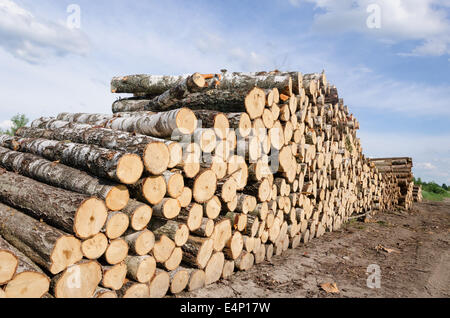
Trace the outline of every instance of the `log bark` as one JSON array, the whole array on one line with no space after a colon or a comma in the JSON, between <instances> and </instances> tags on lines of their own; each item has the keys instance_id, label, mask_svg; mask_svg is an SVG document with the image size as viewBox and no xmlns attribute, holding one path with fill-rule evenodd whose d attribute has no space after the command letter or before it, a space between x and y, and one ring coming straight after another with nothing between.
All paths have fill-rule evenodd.
<instances>
[{"instance_id":1,"label":"log bark","mask_svg":"<svg viewBox=\"0 0 450 318\"><path fill-rule=\"evenodd\" d=\"M138 155L142 158L145 168L150 174L159 175L167 169L171 160L172 152L175 157L173 159L179 163L181 159L180 149L172 149L171 153L169 149L170 144L163 140L141 135L133 135L130 133L109 129L87 125L72 124L67 122L65 127L59 128L45 129L23 127L17 131L16 135L21 137L30 138L41 138L62 141L71 141L75 143L98 146L104 148ZM172 148L177 147L172 145Z\"/></svg>"},{"instance_id":2,"label":"log bark","mask_svg":"<svg viewBox=\"0 0 450 318\"><path fill-rule=\"evenodd\" d=\"M122 93L145 94L157 96L171 89L180 83L192 76L192 74L188 75L175 76L159 75L152 75L141 74L137 75L131 75L119 77L114 77L111 82L111 93Z\"/></svg>"},{"instance_id":3,"label":"log bark","mask_svg":"<svg viewBox=\"0 0 450 318\"><path fill-rule=\"evenodd\" d=\"M33 121L31 125L32 129L24 127L16 132L17 136L48 136L50 137L46 139L60 139L64 138L81 143L93 144L104 148L141 155L144 159L148 171L153 174L159 174L165 171L165 149L159 144L164 143L168 148L170 155L168 168L172 168L181 163L182 157L182 147L176 142L138 134L121 131L85 124L79 124L45 118L41 118ZM154 151L159 151L161 154L155 154ZM153 163L152 158L159 161Z\"/></svg>"},{"instance_id":4,"label":"log bark","mask_svg":"<svg viewBox=\"0 0 450 318\"><path fill-rule=\"evenodd\" d=\"M162 109L186 97L190 94L200 92L205 89L206 82L204 77L200 73L196 73L179 82L178 84L167 90L165 92L151 100L146 107L152 109Z\"/></svg>"},{"instance_id":5,"label":"log bark","mask_svg":"<svg viewBox=\"0 0 450 318\"><path fill-rule=\"evenodd\" d=\"M204 109L231 112L247 112L252 120L261 116L264 110L266 97L264 91L258 88L254 88L250 90L211 90L204 92L191 94L185 98L167 106L160 106L157 108L147 107L147 110L152 111L165 111L186 107L194 110L197 109Z\"/></svg>"},{"instance_id":6,"label":"log bark","mask_svg":"<svg viewBox=\"0 0 450 318\"><path fill-rule=\"evenodd\" d=\"M228 73L222 74L222 79L218 89L230 90L241 89L250 89L254 87L257 87L265 89L270 89L277 88L281 94L292 95L292 79L290 75L280 75L274 72L244 73L235 72L233 73Z\"/></svg>"},{"instance_id":7,"label":"log bark","mask_svg":"<svg viewBox=\"0 0 450 318\"><path fill-rule=\"evenodd\" d=\"M147 113L147 115L137 116L131 116L126 114L122 115L91 114L75 113L74 114L64 113L58 115L57 119L65 121L98 126L111 129L151 136L158 138L169 138L173 135L191 135L197 126L197 119L195 115L190 109L178 107L179 109L156 113Z\"/></svg>"},{"instance_id":8,"label":"log bark","mask_svg":"<svg viewBox=\"0 0 450 318\"><path fill-rule=\"evenodd\" d=\"M0 137L0 146L18 151L31 153L45 158L52 161L57 161L72 167L82 169L100 177L107 178L114 181L126 184L132 184L138 181L142 174L144 167L141 158L134 154L130 154L106 149L95 146L42 139L12 137L4 135Z\"/></svg>"},{"instance_id":9,"label":"log bark","mask_svg":"<svg viewBox=\"0 0 450 318\"><path fill-rule=\"evenodd\" d=\"M26 256L5 240L0 235L0 284L7 283L4 290L6 298L41 298L49 291L50 279L43 273L41 269Z\"/></svg>"},{"instance_id":10,"label":"log bark","mask_svg":"<svg viewBox=\"0 0 450 318\"><path fill-rule=\"evenodd\" d=\"M116 100L112 105L112 111L113 113L126 112L133 112L144 111L146 106L150 101L150 99L141 99L131 98L129 99L124 99Z\"/></svg>"},{"instance_id":11,"label":"log bark","mask_svg":"<svg viewBox=\"0 0 450 318\"><path fill-rule=\"evenodd\" d=\"M0 166L10 171L16 172L22 175L53 186L83 194L92 196L96 196L104 200L109 210L118 211L122 209L127 205L129 198L129 194L128 190L125 186L112 183L106 180L94 177L87 173L59 163L52 162L35 155L26 153L22 153L0 147Z\"/></svg>"},{"instance_id":12,"label":"log bark","mask_svg":"<svg viewBox=\"0 0 450 318\"><path fill-rule=\"evenodd\" d=\"M99 199L56 188L16 174L0 170L0 199L4 202L17 208L23 209L37 218L41 218L69 233L74 233L81 238L88 238L100 232L107 218L107 209L104 203ZM23 189L30 189L30 191L23 191Z\"/></svg>"}]
</instances>

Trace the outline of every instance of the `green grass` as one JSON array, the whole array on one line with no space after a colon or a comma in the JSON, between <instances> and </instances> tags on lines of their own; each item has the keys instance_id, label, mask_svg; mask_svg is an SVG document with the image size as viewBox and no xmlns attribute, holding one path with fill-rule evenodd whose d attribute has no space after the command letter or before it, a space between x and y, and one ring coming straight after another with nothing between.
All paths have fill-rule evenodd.
<instances>
[{"instance_id":1,"label":"green grass","mask_svg":"<svg viewBox=\"0 0 450 318\"><path fill-rule=\"evenodd\" d=\"M447 191L446 193L439 193L430 192L423 190L422 193L423 197L425 200L434 201L443 201L445 197L446 198L450 198L450 192Z\"/></svg>"}]
</instances>

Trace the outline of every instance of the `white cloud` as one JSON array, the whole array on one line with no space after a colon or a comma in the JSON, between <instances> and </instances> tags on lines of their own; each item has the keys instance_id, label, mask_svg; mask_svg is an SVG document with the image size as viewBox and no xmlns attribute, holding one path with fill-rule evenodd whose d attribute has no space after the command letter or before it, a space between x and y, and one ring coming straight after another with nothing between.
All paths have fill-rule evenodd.
<instances>
[{"instance_id":1,"label":"white cloud","mask_svg":"<svg viewBox=\"0 0 450 318\"><path fill-rule=\"evenodd\" d=\"M319 12L315 15L313 28L317 31L329 33L334 32L357 32L371 35L385 43L395 43L409 40L422 42L414 50L403 55L428 56L437 56L450 54L450 23L448 16L449 1L445 0L344 0L340 1L330 0L289 0L292 5L298 6L302 3L314 3ZM381 27L372 29L367 27L367 20L370 14L366 10L370 4L378 4L380 9Z\"/></svg>"},{"instance_id":2,"label":"white cloud","mask_svg":"<svg viewBox=\"0 0 450 318\"><path fill-rule=\"evenodd\" d=\"M420 162L415 165L419 168L426 170L436 170L437 168L436 166L429 162Z\"/></svg>"},{"instance_id":3,"label":"white cloud","mask_svg":"<svg viewBox=\"0 0 450 318\"><path fill-rule=\"evenodd\" d=\"M79 29L70 29L65 25L61 23L54 23L40 19L11 0L0 0L0 46L4 49L18 58L26 61L30 63L40 63L50 55L57 56L63 56L68 54L85 55L89 50L89 43L86 36Z\"/></svg>"}]
</instances>

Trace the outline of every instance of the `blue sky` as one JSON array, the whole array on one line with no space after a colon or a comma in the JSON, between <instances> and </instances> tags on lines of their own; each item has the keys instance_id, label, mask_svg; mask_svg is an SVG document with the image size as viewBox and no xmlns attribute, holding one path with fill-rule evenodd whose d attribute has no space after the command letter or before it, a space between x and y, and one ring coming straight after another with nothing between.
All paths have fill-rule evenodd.
<instances>
[{"instance_id":1,"label":"blue sky","mask_svg":"<svg viewBox=\"0 0 450 318\"><path fill-rule=\"evenodd\" d=\"M44 115L53 115L63 111L108 113L116 96L110 93L109 82L112 76L139 73L172 74L200 72L212 73L224 68L235 71L296 70L306 73L326 70L329 80L338 87L341 96L362 125L359 133L367 156L413 156L415 165L414 173L424 179L450 184L450 0L262 0L122 1L0 0L0 75L0 128L7 128L9 118L18 113L25 113L31 119ZM80 7L80 28L70 29L67 24L67 7L74 3ZM380 10L380 28L369 28L366 22L373 11L367 13L367 8L374 3Z\"/></svg>"}]
</instances>

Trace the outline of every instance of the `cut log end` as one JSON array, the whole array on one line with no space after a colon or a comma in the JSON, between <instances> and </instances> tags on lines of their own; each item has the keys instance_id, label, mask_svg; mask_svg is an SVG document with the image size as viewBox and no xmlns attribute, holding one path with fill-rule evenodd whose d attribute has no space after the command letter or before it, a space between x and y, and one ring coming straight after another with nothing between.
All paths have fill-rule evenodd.
<instances>
[{"instance_id":1,"label":"cut log end","mask_svg":"<svg viewBox=\"0 0 450 318\"><path fill-rule=\"evenodd\" d=\"M177 294L182 292L187 286L189 282L190 276L188 270L184 270L180 269L182 270L177 270L173 275L171 279L170 290L171 294Z\"/></svg>"},{"instance_id":2,"label":"cut log end","mask_svg":"<svg viewBox=\"0 0 450 318\"><path fill-rule=\"evenodd\" d=\"M55 298L92 298L102 278L102 270L100 265L94 261L84 261L70 267L62 274L55 278L54 291Z\"/></svg>"},{"instance_id":3,"label":"cut log end","mask_svg":"<svg viewBox=\"0 0 450 318\"><path fill-rule=\"evenodd\" d=\"M201 203L205 203L213 197L217 187L217 178L215 174L212 170L206 170L200 174L195 180L193 190L193 196L196 202Z\"/></svg>"},{"instance_id":4,"label":"cut log end","mask_svg":"<svg viewBox=\"0 0 450 318\"><path fill-rule=\"evenodd\" d=\"M169 289L170 285L170 277L168 273L164 271L158 270L157 271L157 272L151 281L149 285L150 291L150 298L160 298L164 297Z\"/></svg>"},{"instance_id":5,"label":"cut log end","mask_svg":"<svg viewBox=\"0 0 450 318\"><path fill-rule=\"evenodd\" d=\"M131 218L130 223L132 229L136 231L140 231L144 229L149 223L152 217L153 212L151 207L147 205L143 204L142 204L135 210Z\"/></svg>"},{"instance_id":6,"label":"cut log end","mask_svg":"<svg viewBox=\"0 0 450 318\"><path fill-rule=\"evenodd\" d=\"M9 282L5 288L5 293L7 298L40 298L45 295L48 291L50 286L50 282L49 278L45 275L41 273L33 272L22 272L15 276L14 279Z\"/></svg>"},{"instance_id":7,"label":"cut log end","mask_svg":"<svg viewBox=\"0 0 450 318\"><path fill-rule=\"evenodd\" d=\"M133 279L141 283L148 283L153 277L155 273L156 269L156 262L153 256L146 255L144 256L131 256L127 257L126 261L128 268L128 275Z\"/></svg>"},{"instance_id":8,"label":"cut log end","mask_svg":"<svg viewBox=\"0 0 450 318\"><path fill-rule=\"evenodd\" d=\"M159 204L163 199L166 193L167 189L166 182L162 176L156 176L154 177L150 177L145 179L142 186L142 191L145 198L150 204Z\"/></svg>"},{"instance_id":9,"label":"cut log end","mask_svg":"<svg viewBox=\"0 0 450 318\"><path fill-rule=\"evenodd\" d=\"M82 252L84 257L88 259L93 260L100 258L105 252L108 246L108 240L106 236L102 233L98 233L98 234L91 238L82 242L81 247Z\"/></svg>"},{"instance_id":10,"label":"cut log end","mask_svg":"<svg viewBox=\"0 0 450 318\"><path fill-rule=\"evenodd\" d=\"M127 256L129 247L126 241L122 239L117 239L112 241L111 241L105 253L105 260L109 263L107 264L116 265L122 262L126 257Z\"/></svg>"},{"instance_id":11,"label":"cut log end","mask_svg":"<svg viewBox=\"0 0 450 318\"><path fill-rule=\"evenodd\" d=\"M171 271L175 270L178 268L182 261L183 253L181 248L179 247L178 247L174 249L171 255L168 260L164 263L164 266L166 270Z\"/></svg>"},{"instance_id":12,"label":"cut log end","mask_svg":"<svg viewBox=\"0 0 450 318\"><path fill-rule=\"evenodd\" d=\"M169 143L168 148L170 154L170 158L168 166L168 168L173 168L180 164L182 160L183 155L182 152L182 148L180 144L176 142L171 142L173 143Z\"/></svg>"},{"instance_id":13,"label":"cut log end","mask_svg":"<svg viewBox=\"0 0 450 318\"><path fill-rule=\"evenodd\" d=\"M125 281L127 272L127 265L123 262L111 267L106 267L106 268L103 272L102 286L113 290L117 290L121 289Z\"/></svg>"},{"instance_id":14,"label":"cut log end","mask_svg":"<svg viewBox=\"0 0 450 318\"><path fill-rule=\"evenodd\" d=\"M129 280L118 293L121 298L128 298L132 299L143 298L149 298L150 293L148 284L135 283L130 281Z\"/></svg>"},{"instance_id":15,"label":"cut log end","mask_svg":"<svg viewBox=\"0 0 450 318\"><path fill-rule=\"evenodd\" d=\"M128 184L130 185L136 183L142 175L144 168L141 158L137 155L133 154L124 154L120 159L117 165L116 175L119 180L124 184Z\"/></svg>"},{"instance_id":16,"label":"cut log end","mask_svg":"<svg viewBox=\"0 0 450 318\"><path fill-rule=\"evenodd\" d=\"M129 218L125 213L119 212L113 212L109 215L107 223L105 227L105 232L106 236L110 239L114 239L118 238L124 234L128 228L130 223Z\"/></svg>"},{"instance_id":17,"label":"cut log end","mask_svg":"<svg viewBox=\"0 0 450 318\"><path fill-rule=\"evenodd\" d=\"M171 154L168 147L164 143L160 142L152 142L147 145L144 152L143 159L145 167L148 172L153 175L159 175L166 171L168 167L171 162ZM172 151L176 152L180 150L175 149L172 149ZM176 157L172 160L177 161ZM176 147L175 145L171 148Z\"/></svg>"},{"instance_id":18,"label":"cut log end","mask_svg":"<svg viewBox=\"0 0 450 318\"><path fill-rule=\"evenodd\" d=\"M123 185L120 185L112 187L111 191L106 195L105 202L108 209L112 211L118 211L126 207L130 197L129 192L126 186Z\"/></svg>"},{"instance_id":19,"label":"cut log end","mask_svg":"<svg viewBox=\"0 0 450 318\"><path fill-rule=\"evenodd\" d=\"M176 123L178 130L179 133L187 135L191 135L197 127L197 119L193 111L187 108L184 108L180 109L176 117Z\"/></svg>"},{"instance_id":20,"label":"cut log end","mask_svg":"<svg viewBox=\"0 0 450 318\"><path fill-rule=\"evenodd\" d=\"M63 236L57 241L52 252L51 259L52 263L50 267L50 272L55 275L66 269L67 267L76 263L82 259L83 257L81 250L81 242L73 236Z\"/></svg>"},{"instance_id":21,"label":"cut log end","mask_svg":"<svg viewBox=\"0 0 450 318\"><path fill-rule=\"evenodd\" d=\"M249 93L246 97L245 100L245 107L248 114L252 120L261 117L264 111L265 106L266 102L266 95L264 91L264 90L254 87Z\"/></svg>"},{"instance_id":22,"label":"cut log end","mask_svg":"<svg viewBox=\"0 0 450 318\"><path fill-rule=\"evenodd\" d=\"M12 252L4 250L0 250L0 285L2 285L6 283L13 278L14 275L16 271L18 264L18 260L17 258Z\"/></svg>"},{"instance_id":23,"label":"cut log end","mask_svg":"<svg viewBox=\"0 0 450 318\"><path fill-rule=\"evenodd\" d=\"M205 285L209 285L214 283L216 282L221 278L223 270L225 259L224 255L222 252L218 252L211 256L211 257L205 269Z\"/></svg>"},{"instance_id":24,"label":"cut log end","mask_svg":"<svg viewBox=\"0 0 450 318\"><path fill-rule=\"evenodd\" d=\"M83 202L76 213L74 223L74 230L77 236L84 239L89 238L96 234L100 232L106 221L108 213L105 203L101 200L96 198L89 198Z\"/></svg>"}]
</instances>

